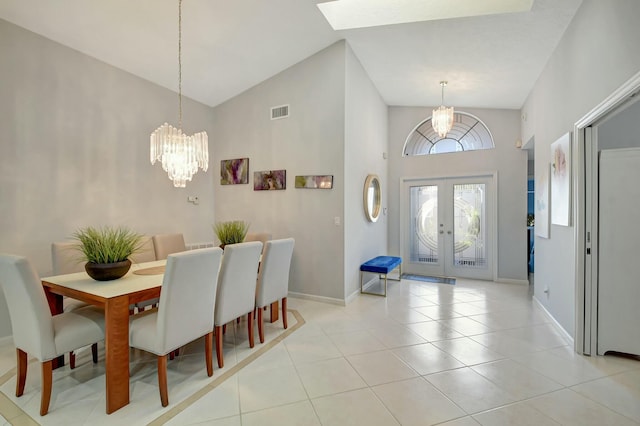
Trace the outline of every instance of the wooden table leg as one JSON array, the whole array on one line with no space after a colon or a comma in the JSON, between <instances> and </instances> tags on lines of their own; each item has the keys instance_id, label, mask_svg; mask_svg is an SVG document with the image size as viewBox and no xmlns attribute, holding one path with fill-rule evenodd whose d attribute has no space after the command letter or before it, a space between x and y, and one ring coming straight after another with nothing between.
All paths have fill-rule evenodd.
<instances>
[{"instance_id":1,"label":"wooden table leg","mask_svg":"<svg viewBox=\"0 0 640 426\"><path fill-rule=\"evenodd\" d=\"M278 321L279 317L279 303L280 302L276 301L270 305L270 322L274 322Z\"/></svg>"},{"instance_id":2,"label":"wooden table leg","mask_svg":"<svg viewBox=\"0 0 640 426\"><path fill-rule=\"evenodd\" d=\"M110 414L128 404L130 395L129 390L129 305L128 295L108 299L105 308L105 319L106 323L105 336L106 382L106 413Z\"/></svg>"},{"instance_id":3,"label":"wooden table leg","mask_svg":"<svg viewBox=\"0 0 640 426\"><path fill-rule=\"evenodd\" d=\"M44 287L46 298L52 315L56 315L63 312L63 297L64 296L52 293L48 287ZM62 355L53 360L52 364L52 368L55 369L65 366L64 355Z\"/></svg>"}]
</instances>

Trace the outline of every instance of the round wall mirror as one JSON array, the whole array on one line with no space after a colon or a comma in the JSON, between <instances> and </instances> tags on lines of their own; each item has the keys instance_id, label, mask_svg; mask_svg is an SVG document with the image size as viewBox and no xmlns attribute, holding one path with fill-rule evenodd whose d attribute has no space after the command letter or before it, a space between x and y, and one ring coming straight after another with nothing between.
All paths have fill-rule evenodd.
<instances>
[{"instance_id":1,"label":"round wall mirror","mask_svg":"<svg viewBox=\"0 0 640 426\"><path fill-rule=\"evenodd\" d=\"M365 215L368 221L372 222L376 222L379 218L381 207L381 189L379 179L377 175L368 175L365 181L363 197L363 200Z\"/></svg>"}]
</instances>

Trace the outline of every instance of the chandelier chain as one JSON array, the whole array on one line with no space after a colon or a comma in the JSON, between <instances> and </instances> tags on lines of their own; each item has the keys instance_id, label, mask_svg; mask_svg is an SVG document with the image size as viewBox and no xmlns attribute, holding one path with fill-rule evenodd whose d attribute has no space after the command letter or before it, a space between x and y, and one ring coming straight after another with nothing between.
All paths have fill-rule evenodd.
<instances>
[{"instance_id":1,"label":"chandelier chain","mask_svg":"<svg viewBox=\"0 0 640 426\"><path fill-rule=\"evenodd\" d=\"M181 58L182 46L182 0L178 0L178 83L179 125L177 129L166 122L152 133L150 137L150 160L152 165L160 161L163 169L168 175L169 179L173 181L174 187L184 188L187 182L192 180L193 175L200 169L207 172L209 160L208 139L206 130L192 135L187 135L182 132L182 62Z\"/></svg>"},{"instance_id":2,"label":"chandelier chain","mask_svg":"<svg viewBox=\"0 0 640 426\"><path fill-rule=\"evenodd\" d=\"M178 26L178 80L179 80L178 84L179 112L179 119L178 123L180 131L182 128L182 73L181 50L181 46L182 42L181 38L182 28L181 24L182 20L182 12L181 14L182 6L182 0L179 0Z\"/></svg>"}]
</instances>

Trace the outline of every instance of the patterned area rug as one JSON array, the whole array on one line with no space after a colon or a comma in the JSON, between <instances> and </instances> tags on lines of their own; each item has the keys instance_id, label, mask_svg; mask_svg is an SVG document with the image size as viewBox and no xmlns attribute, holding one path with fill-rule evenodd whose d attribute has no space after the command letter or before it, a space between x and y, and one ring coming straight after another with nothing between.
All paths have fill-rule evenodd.
<instances>
[{"instance_id":1,"label":"patterned area rug","mask_svg":"<svg viewBox=\"0 0 640 426\"><path fill-rule=\"evenodd\" d=\"M406 279L426 282L446 284L455 285L456 281L455 278L446 278L426 276L411 274L402 273L402 279Z\"/></svg>"}]
</instances>

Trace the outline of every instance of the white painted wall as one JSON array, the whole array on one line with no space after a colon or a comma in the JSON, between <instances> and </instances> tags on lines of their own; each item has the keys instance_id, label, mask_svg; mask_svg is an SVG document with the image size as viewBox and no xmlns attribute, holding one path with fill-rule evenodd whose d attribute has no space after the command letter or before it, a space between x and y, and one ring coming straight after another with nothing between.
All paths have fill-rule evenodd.
<instances>
[{"instance_id":1,"label":"white painted wall","mask_svg":"<svg viewBox=\"0 0 640 426\"><path fill-rule=\"evenodd\" d=\"M490 174L497 170L498 180L498 245L497 249L498 261L497 276L498 280L526 282L527 278L527 231L526 222L527 152L515 147L516 140L520 138L520 111L484 109L459 108L474 115L483 121L493 134L495 145L495 149L436 155L406 157L402 156L405 141L410 132L421 122L432 114L432 108L412 107L390 107L389 130L389 251L398 256L400 252L400 179L404 177L419 177L432 178L437 177L476 174Z\"/></svg>"},{"instance_id":2,"label":"white painted wall","mask_svg":"<svg viewBox=\"0 0 640 426\"><path fill-rule=\"evenodd\" d=\"M296 241L290 276L290 291L340 301L344 301L344 227L343 223L345 188L345 42L338 42L228 101L214 108L212 137L213 155L212 166L214 174L219 174L220 160L246 157L250 159L250 185L220 185L217 175L214 183L216 221L242 219L251 223L250 232L270 232L274 238L294 237ZM287 169L287 189L282 191L253 191L253 171ZM330 190L294 188L295 175L326 175L334 175L334 187ZM270 121L270 107L290 104L290 118ZM334 217L341 218L340 227L334 224Z\"/></svg>"},{"instance_id":3,"label":"white painted wall","mask_svg":"<svg viewBox=\"0 0 640 426\"><path fill-rule=\"evenodd\" d=\"M198 173L186 189L175 189L160 166L149 164L149 134L165 121L177 124L177 95L172 92L18 27L0 19L0 183L0 251L28 256L42 276L51 273L50 243L68 238L78 227L90 225L124 224L141 233L183 232L187 242L212 241L213 237L210 227L214 210L212 172ZM211 108L184 98L183 102L185 129L189 132L207 130L211 136ZM6 304L0 295L0 337L11 334ZM187 195L198 195L201 203L197 206L187 203Z\"/></svg>"},{"instance_id":4,"label":"white painted wall","mask_svg":"<svg viewBox=\"0 0 640 426\"><path fill-rule=\"evenodd\" d=\"M363 194L365 178L370 174L377 174L380 178L382 194L381 202L383 208L387 206L388 181L387 172L387 163L382 154L388 151L388 109L351 48L347 44L346 53L345 133L345 180L344 219L345 249L344 294L345 300L360 289L359 265L373 257L387 254L387 216L381 213L378 221L374 223L367 221L363 207Z\"/></svg>"},{"instance_id":5,"label":"white painted wall","mask_svg":"<svg viewBox=\"0 0 640 426\"><path fill-rule=\"evenodd\" d=\"M523 116L527 117L522 126L522 141L528 140L535 135L535 173L538 177L542 170L550 165L550 144L567 132L573 130L573 125L640 69L640 57L637 47L640 43L640 26L636 25L640 13L640 2L633 0L584 0L580 8L549 61L522 109ZM535 296L569 334L573 336L575 327L575 261L576 251L573 226L567 227L550 225L550 239L536 237L535 264ZM546 286L549 290L548 295L542 292ZM574 149L573 160L576 160Z\"/></svg>"}]
</instances>

